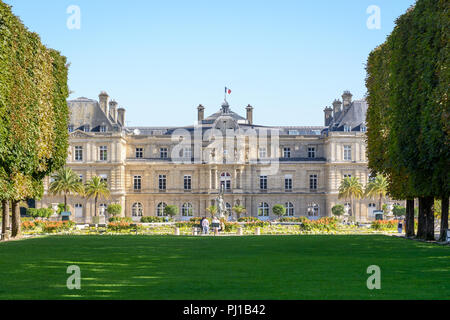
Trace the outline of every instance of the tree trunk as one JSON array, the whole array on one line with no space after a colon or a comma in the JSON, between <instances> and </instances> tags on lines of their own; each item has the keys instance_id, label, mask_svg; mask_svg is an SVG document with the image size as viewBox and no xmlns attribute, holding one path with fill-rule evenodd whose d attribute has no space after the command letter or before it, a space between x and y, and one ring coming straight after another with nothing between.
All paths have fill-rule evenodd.
<instances>
[{"instance_id":1,"label":"tree trunk","mask_svg":"<svg viewBox=\"0 0 450 320\"><path fill-rule=\"evenodd\" d=\"M425 214L424 207L425 198L421 197L419 199L419 208L418 227L417 236L415 236L419 239L425 239L426 237L426 218Z\"/></svg>"},{"instance_id":2,"label":"tree trunk","mask_svg":"<svg viewBox=\"0 0 450 320\"><path fill-rule=\"evenodd\" d=\"M19 202L17 201L13 201L12 204L12 235L11 233L12 238L19 238L21 235L21 226L20 211Z\"/></svg>"},{"instance_id":3,"label":"tree trunk","mask_svg":"<svg viewBox=\"0 0 450 320\"><path fill-rule=\"evenodd\" d=\"M10 229L9 216L9 201L5 200L3 200L2 203L2 239L4 240L8 240L9 238Z\"/></svg>"},{"instance_id":4,"label":"tree trunk","mask_svg":"<svg viewBox=\"0 0 450 320\"><path fill-rule=\"evenodd\" d=\"M408 199L406 204L406 208L405 227L406 237L411 238L409 237L414 237L415 233L415 226L414 207L414 199Z\"/></svg>"},{"instance_id":5,"label":"tree trunk","mask_svg":"<svg viewBox=\"0 0 450 320\"><path fill-rule=\"evenodd\" d=\"M447 235L448 226L449 208L449 196L447 195L442 197L441 201L442 201L441 208L442 212L441 215L441 225L439 241L444 242L446 241Z\"/></svg>"},{"instance_id":6,"label":"tree trunk","mask_svg":"<svg viewBox=\"0 0 450 320\"><path fill-rule=\"evenodd\" d=\"M95 204L94 208L95 208L94 216L97 217L97 195L95 198Z\"/></svg>"},{"instance_id":7,"label":"tree trunk","mask_svg":"<svg viewBox=\"0 0 450 320\"><path fill-rule=\"evenodd\" d=\"M66 213L67 211L67 193L65 193L64 196L64 209Z\"/></svg>"},{"instance_id":8,"label":"tree trunk","mask_svg":"<svg viewBox=\"0 0 450 320\"><path fill-rule=\"evenodd\" d=\"M435 220L433 207L434 203L434 197L426 197L425 207L424 208L426 220L426 237L425 239L429 241L434 241L436 240L435 235L435 229L434 220Z\"/></svg>"},{"instance_id":9,"label":"tree trunk","mask_svg":"<svg viewBox=\"0 0 450 320\"><path fill-rule=\"evenodd\" d=\"M380 211L384 210L382 208L382 196L380 193L379 206L379 210L382 210Z\"/></svg>"},{"instance_id":10,"label":"tree trunk","mask_svg":"<svg viewBox=\"0 0 450 320\"><path fill-rule=\"evenodd\" d=\"M356 223L356 216L354 216L353 200L353 199L351 196L351 215L353 218L353 215L355 219L354 219Z\"/></svg>"}]
</instances>

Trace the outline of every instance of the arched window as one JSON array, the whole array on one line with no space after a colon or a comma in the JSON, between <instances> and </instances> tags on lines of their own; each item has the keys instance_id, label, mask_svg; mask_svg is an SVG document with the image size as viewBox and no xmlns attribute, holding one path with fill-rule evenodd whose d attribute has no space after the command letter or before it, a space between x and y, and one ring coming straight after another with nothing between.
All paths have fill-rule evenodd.
<instances>
[{"instance_id":1,"label":"arched window","mask_svg":"<svg viewBox=\"0 0 450 320\"><path fill-rule=\"evenodd\" d=\"M157 206L157 216L164 217L162 216L166 216L165 215L164 211L167 206L167 204L165 203L159 203Z\"/></svg>"},{"instance_id":2,"label":"arched window","mask_svg":"<svg viewBox=\"0 0 450 320\"><path fill-rule=\"evenodd\" d=\"M269 205L267 203L263 202L264 203L260 203L258 207L258 216L263 217L268 217L269 215Z\"/></svg>"},{"instance_id":3,"label":"arched window","mask_svg":"<svg viewBox=\"0 0 450 320\"><path fill-rule=\"evenodd\" d=\"M285 205L286 209L286 215L290 217L293 217L295 215L295 211L294 206L291 202L287 202Z\"/></svg>"},{"instance_id":4,"label":"arched window","mask_svg":"<svg viewBox=\"0 0 450 320\"><path fill-rule=\"evenodd\" d=\"M194 215L193 212L193 207L191 203L184 203L182 206L182 216L185 217L192 217Z\"/></svg>"},{"instance_id":5,"label":"arched window","mask_svg":"<svg viewBox=\"0 0 450 320\"><path fill-rule=\"evenodd\" d=\"M223 186L225 190L229 191L230 189L231 191L231 174L227 173L222 173L220 178L220 182L221 186Z\"/></svg>"},{"instance_id":6,"label":"arched window","mask_svg":"<svg viewBox=\"0 0 450 320\"><path fill-rule=\"evenodd\" d=\"M134 203L132 206L132 216L135 217L142 217L143 215L143 205L140 203Z\"/></svg>"},{"instance_id":7,"label":"arched window","mask_svg":"<svg viewBox=\"0 0 450 320\"><path fill-rule=\"evenodd\" d=\"M315 203L311 203L308 205L307 214L310 217L319 217L319 205L318 205Z\"/></svg>"}]
</instances>

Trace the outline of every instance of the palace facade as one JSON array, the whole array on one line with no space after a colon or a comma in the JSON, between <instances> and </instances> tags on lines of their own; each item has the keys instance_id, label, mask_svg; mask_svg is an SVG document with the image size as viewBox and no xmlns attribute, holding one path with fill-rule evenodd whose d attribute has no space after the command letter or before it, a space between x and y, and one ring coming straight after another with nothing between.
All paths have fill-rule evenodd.
<instances>
[{"instance_id":1,"label":"palace facade","mask_svg":"<svg viewBox=\"0 0 450 320\"><path fill-rule=\"evenodd\" d=\"M197 121L195 125L177 128L161 127L126 127L125 111L103 91L99 96L99 101L83 98L79 98L68 102L71 113L69 129L70 135L70 146L67 163L80 177L84 183L94 176L100 176L108 185L111 191L111 199L99 201L99 208L104 207L111 203L122 204L124 215L137 221L142 216L162 216L165 205L175 205L179 207L179 219L206 215L206 208L214 204L221 185L225 188L225 201L231 213L231 207L238 204L245 207L249 215L267 219L273 217L272 208L275 204L284 204L289 216L306 216L314 219L331 215L331 208L336 204L350 202L338 199L338 187L345 176L356 176L364 186L369 182L365 138L365 121L367 106L365 100L352 101L352 93L345 91L341 100L335 100L330 107L325 108L324 126L310 127L260 126L253 122L254 108L250 105L245 108L245 117L233 112L226 100L215 114L205 118L205 109L201 104L197 109ZM94 200L70 195L69 204L77 222L89 223L94 215ZM354 213L347 204L350 215L360 222L373 220L376 200L364 199L355 201ZM45 181L45 193L43 199L37 202L37 208L63 201L61 197L51 195L47 192L51 177Z\"/></svg>"}]
</instances>

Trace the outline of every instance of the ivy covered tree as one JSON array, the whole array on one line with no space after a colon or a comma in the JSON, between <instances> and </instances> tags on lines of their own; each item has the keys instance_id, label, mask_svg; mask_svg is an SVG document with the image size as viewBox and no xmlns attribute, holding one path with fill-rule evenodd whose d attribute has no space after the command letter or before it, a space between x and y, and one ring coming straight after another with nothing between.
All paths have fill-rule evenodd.
<instances>
[{"instance_id":1,"label":"ivy covered tree","mask_svg":"<svg viewBox=\"0 0 450 320\"><path fill-rule=\"evenodd\" d=\"M11 8L0 0L0 69L0 188L2 188L2 202L12 202L12 237L20 236L20 224L19 202L29 198L40 198L43 193L43 178L63 166L67 157L68 139L68 108L66 100L68 96L67 77L68 72L65 58L56 51L48 49L42 44L38 35L27 30L18 17L13 15Z\"/></svg>"},{"instance_id":2,"label":"ivy covered tree","mask_svg":"<svg viewBox=\"0 0 450 320\"><path fill-rule=\"evenodd\" d=\"M449 159L450 152L448 135L449 129L448 82L450 82L448 66L449 27L449 2L442 0L418 0L414 6L397 19L395 28L384 44L377 48L370 54L367 65L367 80L369 109L367 117L368 127L367 135L369 166L373 172L386 175L389 182L389 194L396 199L408 199L406 212L407 222L406 229L408 237L414 232L414 198L419 198L419 223L417 237L434 241L434 216L432 209L434 198L439 197L448 202L450 192L449 176L450 172ZM443 219L442 232L449 219Z\"/></svg>"}]
</instances>

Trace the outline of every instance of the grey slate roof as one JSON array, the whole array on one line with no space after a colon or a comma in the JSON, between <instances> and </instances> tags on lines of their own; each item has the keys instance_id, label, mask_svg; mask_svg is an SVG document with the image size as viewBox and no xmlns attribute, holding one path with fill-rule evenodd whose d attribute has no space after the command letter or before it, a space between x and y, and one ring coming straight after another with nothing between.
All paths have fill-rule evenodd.
<instances>
[{"instance_id":1,"label":"grey slate roof","mask_svg":"<svg viewBox=\"0 0 450 320\"><path fill-rule=\"evenodd\" d=\"M351 126L352 130L357 129L361 127L361 125L365 125L366 117L368 106L367 102L364 100L357 100L352 102L352 103L348 109L340 112L336 120L334 118L329 128L333 131L338 131L343 130L344 126Z\"/></svg>"}]
</instances>

